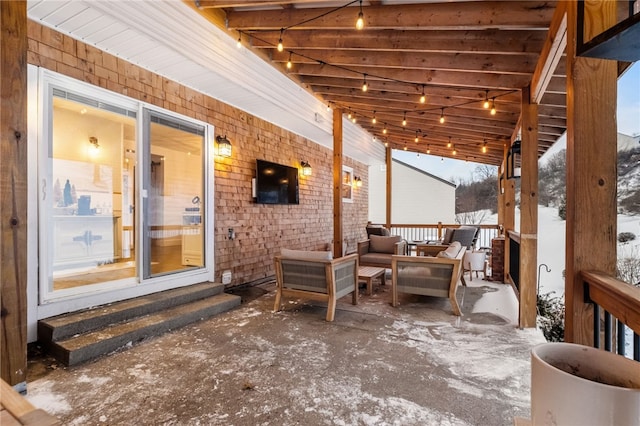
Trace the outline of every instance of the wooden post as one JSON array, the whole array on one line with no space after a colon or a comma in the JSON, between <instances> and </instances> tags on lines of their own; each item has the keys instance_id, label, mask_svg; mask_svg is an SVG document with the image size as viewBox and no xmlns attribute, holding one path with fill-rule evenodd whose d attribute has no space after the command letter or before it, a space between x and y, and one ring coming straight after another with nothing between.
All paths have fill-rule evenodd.
<instances>
[{"instance_id":1,"label":"wooden post","mask_svg":"<svg viewBox=\"0 0 640 426\"><path fill-rule=\"evenodd\" d=\"M578 2L567 2L567 159L566 261L565 294L565 341L588 345L593 344L593 306L585 303L583 283L579 275L581 270L597 270L615 276L616 262L617 217L616 212L617 184L617 125L616 121L617 93L617 61L576 57L577 31L581 26L578 20ZM584 41L587 41L616 23L616 2L601 0L580 3L584 4Z\"/></svg>"},{"instance_id":2,"label":"wooden post","mask_svg":"<svg viewBox=\"0 0 640 426\"><path fill-rule=\"evenodd\" d=\"M343 140L342 110L337 108L333 110L333 180L334 188L333 195L334 203L333 216L334 232L333 253L334 257L342 257L343 224L342 221L342 172Z\"/></svg>"},{"instance_id":3,"label":"wooden post","mask_svg":"<svg viewBox=\"0 0 640 426\"><path fill-rule=\"evenodd\" d=\"M536 327L537 301L537 245L538 223L538 109L537 104L531 103L530 88L526 87L522 90L521 137L521 185L520 208L521 215L520 228L520 235L521 241L520 246L519 325L522 329Z\"/></svg>"},{"instance_id":4,"label":"wooden post","mask_svg":"<svg viewBox=\"0 0 640 426\"><path fill-rule=\"evenodd\" d=\"M387 229L391 229L392 217L392 150L390 147L386 147L386 222L385 226Z\"/></svg>"},{"instance_id":5,"label":"wooden post","mask_svg":"<svg viewBox=\"0 0 640 426\"><path fill-rule=\"evenodd\" d=\"M0 1L0 68L2 77L0 81L0 159L0 191L1 243L0 270L1 300L0 353L1 379L13 386L25 382L27 369L27 168L27 24L26 1Z\"/></svg>"},{"instance_id":6,"label":"wooden post","mask_svg":"<svg viewBox=\"0 0 640 426\"><path fill-rule=\"evenodd\" d=\"M505 178L504 183L504 229L505 237L504 260L504 274L506 280L510 275L510 240L508 232L515 230L515 180L511 179L506 179L506 153L508 149L506 147L504 156L505 160L503 161L505 173L504 174Z\"/></svg>"}]
</instances>

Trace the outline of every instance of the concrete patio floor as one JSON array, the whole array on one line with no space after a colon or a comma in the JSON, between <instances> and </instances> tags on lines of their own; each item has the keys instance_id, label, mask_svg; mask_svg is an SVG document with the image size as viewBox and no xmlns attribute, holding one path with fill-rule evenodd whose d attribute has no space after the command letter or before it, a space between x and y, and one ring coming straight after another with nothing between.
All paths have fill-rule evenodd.
<instances>
[{"instance_id":1,"label":"concrete patio floor","mask_svg":"<svg viewBox=\"0 0 640 426\"><path fill-rule=\"evenodd\" d=\"M27 400L61 419L64 425L475 425L512 425L515 417L530 417L530 349L545 340L539 330L519 330L514 324L515 297L509 286L477 280L458 292L464 317L453 317L448 299L404 295L398 308L390 307L390 286L374 286L374 294L366 297L362 288L358 306L351 305L349 296L339 301L334 323L326 323L323 303L285 300L285 311L272 313L275 290L273 283L242 290L243 304L235 310L136 344L129 348L77 367L69 368L31 364L27 387Z\"/></svg>"}]
</instances>

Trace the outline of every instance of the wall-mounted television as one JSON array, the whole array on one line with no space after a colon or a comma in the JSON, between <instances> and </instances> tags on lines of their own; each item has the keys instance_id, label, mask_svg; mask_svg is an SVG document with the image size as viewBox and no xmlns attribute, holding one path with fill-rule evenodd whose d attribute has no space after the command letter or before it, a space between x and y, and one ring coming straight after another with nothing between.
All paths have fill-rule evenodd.
<instances>
[{"instance_id":1,"label":"wall-mounted television","mask_svg":"<svg viewBox=\"0 0 640 426\"><path fill-rule=\"evenodd\" d=\"M255 197L256 203L271 204L299 204L298 173L298 169L293 167L283 165L258 159L256 162L256 180Z\"/></svg>"}]
</instances>

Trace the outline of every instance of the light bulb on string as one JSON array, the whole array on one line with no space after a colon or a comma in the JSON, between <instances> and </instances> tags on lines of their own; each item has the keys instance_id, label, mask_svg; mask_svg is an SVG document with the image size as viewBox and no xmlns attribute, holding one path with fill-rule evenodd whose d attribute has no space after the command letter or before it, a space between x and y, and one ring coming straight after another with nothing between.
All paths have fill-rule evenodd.
<instances>
[{"instance_id":1,"label":"light bulb on string","mask_svg":"<svg viewBox=\"0 0 640 426\"><path fill-rule=\"evenodd\" d=\"M457 151L455 147L455 144L453 147L452 153L454 156L457 155Z\"/></svg>"},{"instance_id":2,"label":"light bulb on string","mask_svg":"<svg viewBox=\"0 0 640 426\"><path fill-rule=\"evenodd\" d=\"M491 105L491 109L490 114L492 115L496 115L497 110L496 112L495 102L495 98L493 98L492 101Z\"/></svg>"},{"instance_id":3,"label":"light bulb on string","mask_svg":"<svg viewBox=\"0 0 640 426\"><path fill-rule=\"evenodd\" d=\"M360 0L360 7L358 16L356 21L356 25L355 25L357 30L362 30L364 27L364 19L362 7L362 0Z\"/></svg>"},{"instance_id":4,"label":"light bulb on string","mask_svg":"<svg viewBox=\"0 0 640 426\"><path fill-rule=\"evenodd\" d=\"M351 110L349 110L348 115L348 119L351 120L353 115L352 116Z\"/></svg>"},{"instance_id":5,"label":"light bulb on string","mask_svg":"<svg viewBox=\"0 0 640 426\"><path fill-rule=\"evenodd\" d=\"M367 92L368 88L368 85L366 79L366 74L362 75L364 76L364 82L363 80L362 90L363 92Z\"/></svg>"},{"instance_id":6,"label":"light bulb on string","mask_svg":"<svg viewBox=\"0 0 640 426\"><path fill-rule=\"evenodd\" d=\"M242 34L239 30L238 32L237 47L237 48L241 48L242 47L242 43L241 34Z\"/></svg>"},{"instance_id":7,"label":"light bulb on string","mask_svg":"<svg viewBox=\"0 0 640 426\"><path fill-rule=\"evenodd\" d=\"M376 112L374 111L373 110L372 124L376 124L377 122L376 116Z\"/></svg>"},{"instance_id":8,"label":"light bulb on string","mask_svg":"<svg viewBox=\"0 0 640 426\"><path fill-rule=\"evenodd\" d=\"M485 109L489 109L490 105L488 98L488 90L486 90L485 93L485 99L483 104L483 108Z\"/></svg>"},{"instance_id":9,"label":"light bulb on string","mask_svg":"<svg viewBox=\"0 0 640 426\"><path fill-rule=\"evenodd\" d=\"M451 148L452 146L451 138L450 136L447 144L447 148Z\"/></svg>"},{"instance_id":10,"label":"light bulb on string","mask_svg":"<svg viewBox=\"0 0 640 426\"><path fill-rule=\"evenodd\" d=\"M287 69L291 69L292 67L292 54L293 53L289 52L289 58L286 65Z\"/></svg>"},{"instance_id":11,"label":"light bulb on string","mask_svg":"<svg viewBox=\"0 0 640 426\"><path fill-rule=\"evenodd\" d=\"M406 112L404 112L402 123L402 126L406 126L407 125Z\"/></svg>"},{"instance_id":12,"label":"light bulb on string","mask_svg":"<svg viewBox=\"0 0 640 426\"><path fill-rule=\"evenodd\" d=\"M419 139L418 135L418 131L416 129L416 133L414 141L417 143L418 143Z\"/></svg>"},{"instance_id":13,"label":"light bulb on string","mask_svg":"<svg viewBox=\"0 0 640 426\"><path fill-rule=\"evenodd\" d=\"M354 113L351 120L353 124L354 123L355 124L357 120L356 119L355 113Z\"/></svg>"},{"instance_id":14,"label":"light bulb on string","mask_svg":"<svg viewBox=\"0 0 640 426\"><path fill-rule=\"evenodd\" d=\"M422 92L420 98L420 103L423 104L426 102L425 85L422 85Z\"/></svg>"},{"instance_id":15,"label":"light bulb on string","mask_svg":"<svg viewBox=\"0 0 640 426\"><path fill-rule=\"evenodd\" d=\"M431 153L430 147L428 144L427 147L426 153L429 154Z\"/></svg>"},{"instance_id":16,"label":"light bulb on string","mask_svg":"<svg viewBox=\"0 0 640 426\"><path fill-rule=\"evenodd\" d=\"M442 108L441 116L439 120L440 124L443 124L445 121L444 112L444 108Z\"/></svg>"},{"instance_id":17,"label":"light bulb on string","mask_svg":"<svg viewBox=\"0 0 640 426\"><path fill-rule=\"evenodd\" d=\"M282 37L283 36L284 28L281 28L280 33L280 37L278 42L277 49L279 52L283 52L284 49Z\"/></svg>"},{"instance_id":18,"label":"light bulb on string","mask_svg":"<svg viewBox=\"0 0 640 426\"><path fill-rule=\"evenodd\" d=\"M487 153L487 143L485 139L483 146L482 147L482 153Z\"/></svg>"},{"instance_id":19,"label":"light bulb on string","mask_svg":"<svg viewBox=\"0 0 640 426\"><path fill-rule=\"evenodd\" d=\"M388 132L386 123L385 122L383 130L383 134L385 134L385 136Z\"/></svg>"}]
</instances>

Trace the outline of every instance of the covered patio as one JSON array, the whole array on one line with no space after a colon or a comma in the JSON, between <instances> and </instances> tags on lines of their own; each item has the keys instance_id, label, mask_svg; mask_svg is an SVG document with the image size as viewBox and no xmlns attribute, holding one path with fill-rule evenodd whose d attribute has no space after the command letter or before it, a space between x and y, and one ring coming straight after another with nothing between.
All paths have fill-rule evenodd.
<instances>
[{"instance_id":1,"label":"covered patio","mask_svg":"<svg viewBox=\"0 0 640 426\"><path fill-rule=\"evenodd\" d=\"M47 217L37 210L45 201L48 159L38 151L48 148L46 112L37 93L46 78L77 94L86 91L136 105L134 113L155 107L158 115L198 121L207 137L201 145L205 204L206 250L196 270L211 281L222 281L230 291L249 283L263 282L273 275L273 258L283 248L319 250L331 246L336 257L363 237L370 191L367 177L371 167L390 167L394 148L451 158L464 156L499 168L498 226L506 240L504 269L509 286L502 287L517 301L517 314L505 319L473 312L474 302L464 301L462 321L449 314L446 303L425 310L424 301L391 309L386 299L373 297L357 307L341 305L334 324L326 324L313 306L271 314L272 291L226 316L203 322L79 368L57 370L34 382L34 396L54 394L69 405L49 410L72 423L125 422L133 417L150 423L213 422L247 424L282 419L311 423L346 418L343 423L404 423L501 424L527 414L528 353L541 339L536 327L537 159L567 130L566 341L615 350L625 345L614 339L615 323L633 328L636 361L640 356L640 289L616 279L616 79L637 57L637 38L626 39L623 49L607 47L607 40L638 30L638 2L407 2L396 17L393 2L348 3L295 1L243 2L194 1L109 3L84 1L31 1L0 2L3 36L0 42L3 106L0 118L3 157L0 179L2 190L2 379L24 392L28 382L27 343L36 341L37 320L196 282L187 272L177 280L155 278L137 271L128 284L66 298L49 290L39 270L49 258L46 248ZM294 166L311 163L314 173L300 176L300 205L264 206L253 201L252 183L258 158ZM374 33L370 39L332 36L350 26L362 8ZM140 164L153 164L148 139L132 135ZM386 227L398 226L391 216L391 173L386 173ZM515 230L516 180L513 173L519 165L521 226ZM402 35L409 28L425 36L423 50ZM215 141L232 141L232 155L221 156ZM338 19L304 21L339 7ZM338 52L351 39L345 50L371 51L371 58ZM225 411L212 396L218 391L234 410ZM254 41L251 53L235 48L250 36ZM278 34L290 45L291 52L278 52ZM141 207L146 200L147 187L134 191ZM114 399L93 391L113 385ZM348 197L344 197L344 171L349 168ZM499 105L495 114L484 107L485 99ZM285 76L289 57L297 61L293 72ZM118 146L118 165L124 164L125 146ZM139 240L145 236L142 221L136 223ZM387 40L392 31L391 45L380 47L375 40ZM324 37L309 36L307 30L323 31ZM363 186L350 189L356 175ZM303 361L320 353L315 364ZM321 394L338 389L328 400ZM419 99L426 89L426 108ZM273 41L262 36L275 30ZM136 182L144 182L139 167ZM295 340L307 332L310 340ZM137 247L136 255L151 247Z\"/></svg>"}]
</instances>

